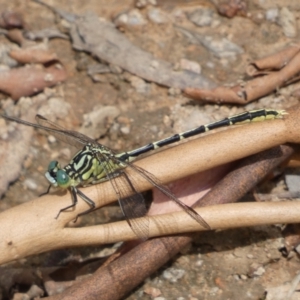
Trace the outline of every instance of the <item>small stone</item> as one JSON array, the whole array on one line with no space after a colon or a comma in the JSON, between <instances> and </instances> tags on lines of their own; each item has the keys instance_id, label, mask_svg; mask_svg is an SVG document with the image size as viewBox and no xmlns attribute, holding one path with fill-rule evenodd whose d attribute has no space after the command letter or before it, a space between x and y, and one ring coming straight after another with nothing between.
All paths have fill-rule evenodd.
<instances>
[{"instance_id":1,"label":"small stone","mask_svg":"<svg viewBox=\"0 0 300 300\"><path fill-rule=\"evenodd\" d=\"M84 120L83 124L80 129L79 132L89 136L90 137L95 139L102 135L106 133L110 125L113 121L120 113L119 109L114 106L104 106L100 105L96 107L90 113L86 114L83 116Z\"/></svg>"},{"instance_id":2,"label":"small stone","mask_svg":"<svg viewBox=\"0 0 300 300\"><path fill-rule=\"evenodd\" d=\"M161 293L160 289L153 287L147 287L144 289L144 293L145 293L151 296L152 297L157 297L161 295Z\"/></svg>"},{"instance_id":3,"label":"small stone","mask_svg":"<svg viewBox=\"0 0 300 300\"><path fill-rule=\"evenodd\" d=\"M241 279L239 275L235 274L234 273L233 278L237 281L239 281Z\"/></svg>"},{"instance_id":4,"label":"small stone","mask_svg":"<svg viewBox=\"0 0 300 300\"><path fill-rule=\"evenodd\" d=\"M131 86L135 88L136 92L141 94L145 94L149 92L149 84L146 83L142 78L134 76L131 76L130 80Z\"/></svg>"},{"instance_id":5,"label":"small stone","mask_svg":"<svg viewBox=\"0 0 300 300\"><path fill-rule=\"evenodd\" d=\"M51 145L52 144L56 142L56 138L52 135L49 135L48 137L48 141Z\"/></svg>"},{"instance_id":6,"label":"small stone","mask_svg":"<svg viewBox=\"0 0 300 300\"><path fill-rule=\"evenodd\" d=\"M256 276L260 276L264 274L265 272L265 270L261 265L257 270L253 272L253 275Z\"/></svg>"},{"instance_id":7,"label":"small stone","mask_svg":"<svg viewBox=\"0 0 300 300\"><path fill-rule=\"evenodd\" d=\"M295 250L298 254L299 256L300 252L300 243L299 245L295 247Z\"/></svg>"},{"instance_id":8,"label":"small stone","mask_svg":"<svg viewBox=\"0 0 300 300\"><path fill-rule=\"evenodd\" d=\"M287 7L283 7L280 11L279 14L278 23L282 28L285 35L286 36L290 38L292 38L296 36L297 35L296 20L295 16Z\"/></svg>"},{"instance_id":9,"label":"small stone","mask_svg":"<svg viewBox=\"0 0 300 300\"><path fill-rule=\"evenodd\" d=\"M39 114L53 121L55 117L58 118L63 119L68 115L71 108L70 104L64 101L62 98L58 97L50 97L46 104L41 107L38 111L38 115Z\"/></svg>"},{"instance_id":10,"label":"small stone","mask_svg":"<svg viewBox=\"0 0 300 300\"><path fill-rule=\"evenodd\" d=\"M26 178L28 179L25 179L23 183L26 188L30 190L36 190L37 188L38 187L36 182L32 179Z\"/></svg>"},{"instance_id":11,"label":"small stone","mask_svg":"<svg viewBox=\"0 0 300 300\"><path fill-rule=\"evenodd\" d=\"M197 40L205 47L209 50L216 56L219 58L233 57L237 55L241 54L244 52L243 48L232 42L226 38L223 38L217 39L214 37L206 35L197 35Z\"/></svg>"},{"instance_id":12,"label":"small stone","mask_svg":"<svg viewBox=\"0 0 300 300\"><path fill-rule=\"evenodd\" d=\"M33 284L27 292L27 294L30 298L31 299L35 298L39 298L43 296L44 294L44 290L42 289L38 286L34 284Z\"/></svg>"},{"instance_id":13,"label":"small stone","mask_svg":"<svg viewBox=\"0 0 300 300\"><path fill-rule=\"evenodd\" d=\"M14 293L13 298L11 299L16 300L30 300L30 298L27 294L23 293Z\"/></svg>"},{"instance_id":14,"label":"small stone","mask_svg":"<svg viewBox=\"0 0 300 300\"><path fill-rule=\"evenodd\" d=\"M168 93L169 95L175 97L175 96L179 96L181 93L181 89L172 87L170 89L169 87Z\"/></svg>"},{"instance_id":15,"label":"small stone","mask_svg":"<svg viewBox=\"0 0 300 300\"><path fill-rule=\"evenodd\" d=\"M295 192L299 191L300 180L300 176L297 174L286 174L285 177L285 182L287 186L289 191L291 192Z\"/></svg>"},{"instance_id":16,"label":"small stone","mask_svg":"<svg viewBox=\"0 0 300 300\"><path fill-rule=\"evenodd\" d=\"M219 293L219 288L218 287L214 287L210 289L209 294L214 296L217 295L218 291Z\"/></svg>"},{"instance_id":17,"label":"small stone","mask_svg":"<svg viewBox=\"0 0 300 300\"><path fill-rule=\"evenodd\" d=\"M140 0L136 1L135 7L136 6L138 8L143 8L147 6L148 2L147 0Z\"/></svg>"},{"instance_id":18,"label":"small stone","mask_svg":"<svg viewBox=\"0 0 300 300\"><path fill-rule=\"evenodd\" d=\"M196 264L195 264L197 267L201 267L203 265L204 261L202 260L197 260Z\"/></svg>"},{"instance_id":19,"label":"small stone","mask_svg":"<svg viewBox=\"0 0 300 300\"><path fill-rule=\"evenodd\" d=\"M271 8L267 10L265 14L266 18L266 20L273 22L275 22L279 15L279 12L278 8Z\"/></svg>"},{"instance_id":20,"label":"small stone","mask_svg":"<svg viewBox=\"0 0 300 300\"><path fill-rule=\"evenodd\" d=\"M195 73L200 74L201 72L201 67L197 62L186 59L185 60L184 58L180 60L180 65L182 69L191 71Z\"/></svg>"},{"instance_id":21,"label":"small stone","mask_svg":"<svg viewBox=\"0 0 300 300\"><path fill-rule=\"evenodd\" d=\"M117 26L142 26L148 23L147 22L147 21L143 16L138 9L134 9L126 13L125 13L118 15L114 22Z\"/></svg>"},{"instance_id":22,"label":"small stone","mask_svg":"<svg viewBox=\"0 0 300 300\"><path fill-rule=\"evenodd\" d=\"M153 8L153 7L148 10L148 16L149 20L150 20L154 23L161 24L169 22L169 18L167 14L160 9L158 8Z\"/></svg>"},{"instance_id":23,"label":"small stone","mask_svg":"<svg viewBox=\"0 0 300 300\"><path fill-rule=\"evenodd\" d=\"M174 283L176 282L184 276L185 272L185 270L172 268L170 268L166 270L162 273L163 277L169 281Z\"/></svg>"},{"instance_id":24,"label":"small stone","mask_svg":"<svg viewBox=\"0 0 300 300\"><path fill-rule=\"evenodd\" d=\"M201 9L197 9L190 13L188 15L189 20L195 24L196 25L201 27L205 26L209 26L211 25L213 20L214 12L212 9L208 8L199 8Z\"/></svg>"},{"instance_id":25,"label":"small stone","mask_svg":"<svg viewBox=\"0 0 300 300\"><path fill-rule=\"evenodd\" d=\"M130 132L130 127L128 126L124 126L120 128L120 130L123 134L128 135Z\"/></svg>"}]
</instances>

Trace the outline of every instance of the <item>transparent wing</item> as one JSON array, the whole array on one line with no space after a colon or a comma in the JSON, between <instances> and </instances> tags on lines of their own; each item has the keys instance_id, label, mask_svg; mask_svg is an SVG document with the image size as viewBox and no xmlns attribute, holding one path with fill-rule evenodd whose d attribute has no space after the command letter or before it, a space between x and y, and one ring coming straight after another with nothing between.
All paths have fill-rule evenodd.
<instances>
[{"instance_id":1,"label":"transparent wing","mask_svg":"<svg viewBox=\"0 0 300 300\"><path fill-rule=\"evenodd\" d=\"M106 161L102 165L106 173L106 178L110 181L117 196L120 207L125 218L135 234L142 239L147 239L149 236L149 221L146 215L147 211L145 200L142 194L136 189L135 184L132 178L129 178L127 174L123 168L122 170L123 163L112 156L102 155L100 152L97 156L99 161Z\"/></svg>"},{"instance_id":2,"label":"transparent wing","mask_svg":"<svg viewBox=\"0 0 300 300\"><path fill-rule=\"evenodd\" d=\"M155 176L144 169L132 164L124 163L129 168L133 170L138 173L138 174L144 178L160 191L164 194L171 200L173 201L195 220L205 228L207 229L211 229L211 228L205 220L191 207L185 204L181 201L171 192L169 188L161 183Z\"/></svg>"},{"instance_id":3,"label":"transparent wing","mask_svg":"<svg viewBox=\"0 0 300 300\"><path fill-rule=\"evenodd\" d=\"M144 240L149 237L149 220L147 216L147 209L145 204L145 200L142 194L135 188L134 183L130 177L130 180L124 170L120 175L114 179L113 184L117 188L120 193L120 197L118 197L118 201L126 220L131 227L134 233L140 238Z\"/></svg>"},{"instance_id":4,"label":"transparent wing","mask_svg":"<svg viewBox=\"0 0 300 300\"><path fill-rule=\"evenodd\" d=\"M68 130L60 126L40 115L36 115L36 120L39 125L38 127L36 125L35 127L48 131L49 132L58 139L68 144L77 148L82 148L83 146L84 145L88 143L96 145L99 144L94 140L92 139L87 136L75 131Z\"/></svg>"}]
</instances>

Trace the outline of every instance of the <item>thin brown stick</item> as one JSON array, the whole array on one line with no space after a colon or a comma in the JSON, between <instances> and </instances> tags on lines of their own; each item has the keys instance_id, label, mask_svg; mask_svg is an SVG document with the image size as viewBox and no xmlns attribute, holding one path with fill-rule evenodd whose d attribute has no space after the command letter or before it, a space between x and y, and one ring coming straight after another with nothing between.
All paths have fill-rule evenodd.
<instances>
[{"instance_id":1,"label":"thin brown stick","mask_svg":"<svg viewBox=\"0 0 300 300\"><path fill-rule=\"evenodd\" d=\"M295 55L299 53L300 49L300 45L296 44L293 45L282 50L272 55L259 59L256 60L250 63L247 67L246 71L249 76L254 76L266 74L268 72L281 69L290 62L290 61Z\"/></svg>"},{"instance_id":2,"label":"thin brown stick","mask_svg":"<svg viewBox=\"0 0 300 300\"><path fill-rule=\"evenodd\" d=\"M184 91L188 96L194 99L210 102L217 103L232 103L245 105L245 104L250 102L263 96L268 94L285 85L295 77L300 71L300 54L299 52L287 63L287 65L277 72L270 73L265 76L262 76L249 81L242 85L237 85L230 88L229 87L221 86L214 89L209 90L197 88L186 88Z\"/></svg>"}]
</instances>

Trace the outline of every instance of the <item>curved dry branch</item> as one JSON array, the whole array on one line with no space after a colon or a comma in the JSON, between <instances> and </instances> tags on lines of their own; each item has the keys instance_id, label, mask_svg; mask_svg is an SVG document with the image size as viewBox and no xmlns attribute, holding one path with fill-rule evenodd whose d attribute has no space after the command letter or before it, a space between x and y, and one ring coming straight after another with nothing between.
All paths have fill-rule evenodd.
<instances>
[{"instance_id":1,"label":"curved dry branch","mask_svg":"<svg viewBox=\"0 0 300 300\"><path fill-rule=\"evenodd\" d=\"M288 110L289 114L284 119L252 124L208 135L203 137L160 152L139 161L136 164L158 177L164 183L171 182L180 178L212 168L288 142L299 143L300 139L298 132L299 124L300 106L297 105ZM103 233L102 242L131 239L135 238L127 224L121 223L114 225L104 225L93 227L66 229L66 224L75 218L78 213L86 210L86 204L81 200L73 211L62 214L58 220L54 218L61 207L67 206L70 202L70 197L68 193L63 196L49 195L31 201L6 211L0 214L1 237L0 242L0 262L6 262L26 256L76 244L77 246L98 243L100 242L99 232L97 239L93 239L90 232L98 231ZM109 182L103 182L103 189L104 193L98 194L95 186L84 189L84 193L95 201L98 208L115 200L115 194ZM146 190L152 187L146 180L141 179L138 183L139 190ZM150 236L161 234L164 226L160 226L160 232L151 224L150 229ZM204 211L200 214L210 223L211 215ZM164 216L164 218L171 218L173 226L178 228L183 226L175 225L174 217ZM211 225L221 226L216 217ZM163 224L162 220L158 217L158 224ZM167 233L171 233L170 228L166 226ZM194 229L186 227L187 232ZM223 228L231 226L227 224ZM200 226L196 224L200 231Z\"/></svg>"}]
</instances>

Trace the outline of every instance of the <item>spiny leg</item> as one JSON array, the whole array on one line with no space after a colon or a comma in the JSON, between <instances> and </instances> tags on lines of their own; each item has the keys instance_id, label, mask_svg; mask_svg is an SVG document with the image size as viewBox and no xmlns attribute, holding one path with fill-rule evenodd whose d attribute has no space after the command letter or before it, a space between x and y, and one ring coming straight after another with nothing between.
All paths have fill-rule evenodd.
<instances>
[{"instance_id":1,"label":"spiny leg","mask_svg":"<svg viewBox=\"0 0 300 300\"><path fill-rule=\"evenodd\" d=\"M58 218L61 212L63 212L70 208L75 207L78 201L77 196L78 191L75 187L71 186L70 189L72 201L73 203L70 205L64 208L60 209L60 210L57 215L55 219L59 219ZM77 221L77 218L76 219Z\"/></svg>"},{"instance_id":2,"label":"spiny leg","mask_svg":"<svg viewBox=\"0 0 300 300\"><path fill-rule=\"evenodd\" d=\"M78 217L82 216L83 215L87 214L94 210L96 206L94 201L93 201L84 194L78 189L76 189L77 194L89 205L92 207L87 210L77 215L74 221L74 223L77 221Z\"/></svg>"},{"instance_id":3,"label":"spiny leg","mask_svg":"<svg viewBox=\"0 0 300 300\"><path fill-rule=\"evenodd\" d=\"M48 194L52 186L51 183L48 187L47 191L39 195L39 197L41 197Z\"/></svg>"}]
</instances>

